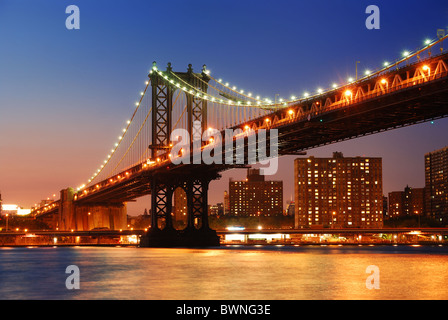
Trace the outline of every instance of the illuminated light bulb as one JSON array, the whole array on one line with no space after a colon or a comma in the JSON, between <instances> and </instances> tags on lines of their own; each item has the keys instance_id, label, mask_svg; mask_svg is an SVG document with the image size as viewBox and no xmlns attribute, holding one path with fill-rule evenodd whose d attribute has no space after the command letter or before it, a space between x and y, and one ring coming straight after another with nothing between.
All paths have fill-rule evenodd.
<instances>
[{"instance_id":1,"label":"illuminated light bulb","mask_svg":"<svg viewBox=\"0 0 448 320\"><path fill-rule=\"evenodd\" d=\"M218 79L218 82L221 83L222 81L222 79Z\"/></svg>"},{"instance_id":2,"label":"illuminated light bulb","mask_svg":"<svg viewBox=\"0 0 448 320\"><path fill-rule=\"evenodd\" d=\"M309 95L309 93L305 92L304 95L304 97L308 97Z\"/></svg>"},{"instance_id":3,"label":"illuminated light bulb","mask_svg":"<svg viewBox=\"0 0 448 320\"><path fill-rule=\"evenodd\" d=\"M121 140L122 138L122 136L118 136L120 137L117 139Z\"/></svg>"},{"instance_id":4,"label":"illuminated light bulb","mask_svg":"<svg viewBox=\"0 0 448 320\"><path fill-rule=\"evenodd\" d=\"M145 81L145 84L148 85L149 83L149 81Z\"/></svg>"},{"instance_id":5,"label":"illuminated light bulb","mask_svg":"<svg viewBox=\"0 0 448 320\"><path fill-rule=\"evenodd\" d=\"M421 68L425 71L429 70L429 67L426 65L425 65Z\"/></svg>"},{"instance_id":6,"label":"illuminated light bulb","mask_svg":"<svg viewBox=\"0 0 448 320\"><path fill-rule=\"evenodd\" d=\"M252 95L252 93L249 92L248 95L250 98Z\"/></svg>"},{"instance_id":7,"label":"illuminated light bulb","mask_svg":"<svg viewBox=\"0 0 448 320\"><path fill-rule=\"evenodd\" d=\"M382 79L381 82L382 84L386 84L387 82L387 80L386 79Z\"/></svg>"},{"instance_id":8,"label":"illuminated light bulb","mask_svg":"<svg viewBox=\"0 0 448 320\"><path fill-rule=\"evenodd\" d=\"M384 68L385 67L389 66L389 62L385 61L383 64Z\"/></svg>"},{"instance_id":9,"label":"illuminated light bulb","mask_svg":"<svg viewBox=\"0 0 448 320\"><path fill-rule=\"evenodd\" d=\"M229 86L229 83L227 82L226 81L225 86Z\"/></svg>"},{"instance_id":10,"label":"illuminated light bulb","mask_svg":"<svg viewBox=\"0 0 448 320\"><path fill-rule=\"evenodd\" d=\"M432 42L431 41L430 39L426 39L424 43L427 45L428 45Z\"/></svg>"},{"instance_id":11,"label":"illuminated light bulb","mask_svg":"<svg viewBox=\"0 0 448 320\"><path fill-rule=\"evenodd\" d=\"M348 82L353 82L354 80L351 76L349 79L348 77Z\"/></svg>"},{"instance_id":12,"label":"illuminated light bulb","mask_svg":"<svg viewBox=\"0 0 448 320\"><path fill-rule=\"evenodd\" d=\"M332 86L333 88L337 88L337 84L335 82Z\"/></svg>"},{"instance_id":13,"label":"illuminated light bulb","mask_svg":"<svg viewBox=\"0 0 448 320\"><path fill-rule=\"evenodd\" d=\"M410 52L408 51L404 51L403 54L404 57L406 57L410 55Z\"/></svg>"},{"instance_id":14,"label":"illuminated light bulb","mask_svg":"<svg viewBox=\"0 0 448 320\"><path fill-rule=\"evenodd\" d=\"M240 90L240 93L243 94L244 92L244 90Z\"/></svg>"},{"instance_id":15,"label":"illuminated light bulb","mask_svg":"<svg viewBox=\"0 0 448 320\"><path fill-rule=\"evenodd\" d=\"M138 106L139 104L139 102L135 102L135 105Z\"/></svg>"},{"instance_id":16,"label":"illuminated light bulb","mask_svg":"<svg viewBox=\"0 0 448 320\"><path fill-rule=\"evenodd\" d=\"M143 97L144 93L144 92L140 92L140 93Z\"/></svg>"},{"instance_id":17,"label":"illuminated light bulb","mask_svg":"<svg viewBox=\"0 0 448 320\"><path fill-rule=\"evenodd\" d=\"M288 112L289 115L293 115L294 113L294 112L291 108Z\"/></svg>"},{"instance_id":18,"label":"illuminated light bulb","mask_svg":"<svg viewBox=\"0 0 448 320\"><path fill-rule=\"evenodd\" d=\"M351 96L352 94L352 92L350 90L346 90L345 93L346 96Z\"/></svg>"},{"instance_id":19,"label":"illuminated light bulb","mask_svg":"<svg viewBox=\"0 0 448 320\"><path fill-rule=\"evenodd\" d=\"M130 124L131 122L131 120L127 120L127 124Z\"/></svg>"},{"instance_id":20,"label":"illuminated light bulb","mask_svg":"<svg viewBox=\"0 0 448 320\"><path fill-rule=\"evenodd\" d=\"M118 145L118 143L115 143L116 148Z\"/></svg>"},{"instance_id":21,"label":"illuminated light bulb","mask_svg":"<svg viewBox=\"0 0 448 320\"><path fill-rule=\"evenodd\" d=\"M320 88L316 91L319 93L322 93L323 91L324 90Z\"/></svg>"},{"instance_id":22,"label":"illuminated light bulb","mask_svg":"<svg viewBox=\"0 0 448 320\"><path fill-rule=\"evenodd\" d=\"M257 98L259 101L260 97L261 96L256 96L256 100Z\"/></svg>"},{"instance_id":23,"label":"illuminated light bulb","mask_svg":"<svg viewBox=\"0 0 448 320\"><path fill-rule=\"evenodd\" d=\"M270 120L271 119L267 118L266 117L265 122L269 123L267 122L270 122Z\"/></svg>"},{"instance_id":24,"label":"illuminated light bulb","mask_svg":"<svg viewBox=\"0 0 448 320\"><path fill-rule=\"evenodd\" d=\"M366 70L365 73L365 75L370 75L371 73L371 71L370 70Z\"/></svg>"},{"instance_id":25,"label":"illuminated light bulb","mask_svg":"<svg viewBox=\"0 0 448 320\"><path fill-rule=\"evenodd\" d=\"M233 86L232 89L235 90L237 89L236 86Z\"/></svg>"},{"instance_id":26,"label":"illuminated light bulb","mask_svg":"<svg viewBox=\"0 0 448 320\"><path fill-rule=\"evenodd\" d=\"M245 125L244 128L245 130L249 130L250 127L247 125Z\"/></svg>"},{"instance_id":27,"label":"illuminated light bulb","mask_svg":"<svg viewBox=\"0 0 448 320\"><path fill-rule=\"evenodd\" d=\"M124 129L122 129L123 132L127 132L126 131L125 127Z\"/></svg>"}]
</instances>

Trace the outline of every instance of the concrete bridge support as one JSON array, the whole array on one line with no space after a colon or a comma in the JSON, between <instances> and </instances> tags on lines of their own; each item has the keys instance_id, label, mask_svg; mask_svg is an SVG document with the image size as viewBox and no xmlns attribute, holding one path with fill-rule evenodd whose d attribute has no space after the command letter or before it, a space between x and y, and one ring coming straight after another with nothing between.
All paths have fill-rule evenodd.
<instances>
[{"instance_id":1,"label":"concrete bridge support","mask_svg":"<svg viewBox=\"0 0 448 320\"><path fill-rule=\"evenodd\" d=\"M199 247L220 246L220 239L215 230L209 229L208 216L208 185L213 178L209 175L192 174L192 175L174 178L174 177L155 178L152 180L151 201L151 227L145 235L141 237L140 247ZM187 200L187 227L182 230L178 230L174 229L172 219L172 197L174 190L179 187L183 188L186 194Z\"/></svg>"},{"instance_id":2,"label":"concrete bridge support","mask_svg":"<svg viewBox=\"0 0 448 320\"><path fill-rule=\"evenodd\" d=\"M71 188L61 190L61 204L59 209L58 226L57 226L60 231L66 230L83 231L88 231L97 228L107 228L111 230L127 229L127 208L125 203L99 203L77 204L74 200L74 190Z\"/></svg>"}]
</instances>

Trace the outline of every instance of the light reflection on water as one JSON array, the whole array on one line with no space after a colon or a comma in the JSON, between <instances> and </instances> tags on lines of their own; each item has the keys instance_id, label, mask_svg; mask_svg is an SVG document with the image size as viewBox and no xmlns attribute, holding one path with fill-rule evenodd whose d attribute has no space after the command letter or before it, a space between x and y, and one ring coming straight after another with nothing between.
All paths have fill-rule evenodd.
<instances>
[{"instance_id":1,"label":"light reflection on water","mask_svg":"<svg viewBox=\"0 0 448 320\"><path fill-rule=\"evenodd\" d=\"M62 247L34 248L0 248L0 299L158 299L181 300L210 299L215 300L236 299L269 299L280 300L313 299L448 299L448 247L377 246L343 247L331 246L235 247L231 246L211 249L163 249L123 247ZM77 265L80 270L80 290L68 290L65 286L67 275L64 271L68 265ZM374 264L380 269L380 289L366 289L366 267Z\"/></svg>"}]
</instances>

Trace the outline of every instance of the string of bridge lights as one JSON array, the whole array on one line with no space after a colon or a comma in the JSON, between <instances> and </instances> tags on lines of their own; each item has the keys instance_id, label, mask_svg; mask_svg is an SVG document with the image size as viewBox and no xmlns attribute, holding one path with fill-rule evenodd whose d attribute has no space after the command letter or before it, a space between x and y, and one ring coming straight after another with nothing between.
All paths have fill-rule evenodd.
<instances>
[{"instance_id":1,"label":"string of bridge lights","mask_svg":"<svg viewBox=\"0 0 448 320\"><path fill-rule=\"evenodd\" d=\"M155 71L162 77L186 93L207 100L214 102L218 102L225 105L243 107L258 107L272 109L282 107L286 107L291 104L295 104L304 100L317 97L322 94L330 92L357 81L361 81L374 76L398 65L420 53L422 50L426 50L443 40L448 36L448 35L436 41L429 39L425 39L423 48L411 52L407 50L403 51L402 57L396 60L392 63L386 62L383 63L382 67L374 71L366 69L362 78L356 79L350 76L347 80L347 83L341 84L333 83L330 89L317 88L315 94L305 91L301 97L293 95L288 99L279 98L278 102L272 100L267 98L261 101L259 96L255 97L256 103L252 103L251 101L236 101L229 99L218 98L204 92L179 78L174 74L172 74L177 81L173 80L165 73L161 71L154 65L151 72ZM235 86L231 86L229 82L225 82L221 79L216 79L210 76L209 70L205 70L205 73L209 75L213 80L219 83L224 87L238 94L243 95L249 98L253 98L251 93L244 95L244 90L237 91Z\"/></svg>"},{"instance_id":2,"label":"string of bridge lights","mask_svg":"<svg viewBox=\"0 0 448 320\"><path fill-rule=\"evenodd\" d=\"M107 157L100 166L98 170L93 173L91 177L88 181L87 183L88 184L94 180L101 172L108 163L112 157L113 154L115 153L127 132L138 110L139 109L144 96L150 84L149 80L144 82L146 86L144 90L140 92L140 97L139 101L135 102L135 109L131 118L131 119L126 121L126 126L122 129L122 133L123 134L119 135L118 140L114 145ZM86 184L83 184L77 188L77 192L85 188Z\"/></svg>"},{"instance_id":3,"label":"string of bridge lights","mask_svg":"<svg viewBox=\"0 0 448 320\"><path fill-rule=\"evenodd\" d=\"M221 79L216 79L210 76L210 70L203 70L208 75L216 82L220 84L224 87L238 94L256 101L255 104L250 101L236 101L229 99L218 98L206 93L186 82L182 79L178 77L173 73L170 73L176 80L170 78L163 72L159 70L155 64L149 72L151 75L154 71L160 76L187 94L218 103L231 106L246 107L271 108L286 107L291 104L295 104L308 99L312 99L318 96L335 90L352 83L364 80L379 74L389 69L393 68L417 55L421 52L430 48L446 39L447 35L436 40L432 39L425 39L423 47L412 52L407 50L402 52L402 57L397 59L392 63L385 61L380 69L375 71L365 70L363 78L358 79L348 78L346 84L341 84L333 83L330 89L325 90L319 87L314 95L308 92L304 92L302 97L291 96L290 101L280 98L278 103L268 99L261 100L259 96L253 97L250 92L246 95L244 90L237 91L237 86L231 86L229 82L225 82ZM146 86L144 91L140 92L141 97L135 104L136 107L130 120L127 120L127 126L121 130L124 132L118 137L118 142L115 143L110 153L97 170L88 181L88 183L92 182L102 171L118 148L129 128L141 104L143 98L149 86L150 81L145 81ZM77 188L77 191L83 190L86 186L86 183Z\"/></svg>"},{"instance_id":4,"label":"string of bridge lights","mask_svg":"<svg viewBox=\"0 0 448 320\"><path fill-rule=\"evenodd\" d=\"M216 79L212 76L210 75L210 71L208 70L203 71L213 80L217 83L218 83L223 87L237 94L245 97L249 99L262 102L262 101L259 95L258 95L254 97L252 93L247 91L247 95L244 89L242 89L238 91L236 86L232 86L227 82L225 82L221 79ZM201 79L195 75L196 78L201 81L203 82L205 81Z\"/></svg>"}]
</instances>

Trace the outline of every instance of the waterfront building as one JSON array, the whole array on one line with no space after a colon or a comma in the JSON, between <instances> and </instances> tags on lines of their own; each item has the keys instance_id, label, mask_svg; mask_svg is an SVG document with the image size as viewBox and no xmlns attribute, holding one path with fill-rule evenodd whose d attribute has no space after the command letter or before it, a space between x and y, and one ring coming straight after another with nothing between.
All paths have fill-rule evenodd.
<instances>
[{"instance_id":1,"label":"waterfront building","mask_svg":"<svg viewBox=\"0 0 448 320\"><path fill-rule=\"evenodd\" d=\"M408 216L415 215L422 215L424 211L424 200L425 188L412 188L408 186L402 191L394 191L389 193L389 201L388 218L395 218Z\"/></svg>"},{"instance_id":2,"label":"waterfront building","mask_svg":"<svg viewBox=\"0 0 448 320\"><path fill-rule=\"evenodd\" d=\"M294 216L295 212L295 202L293 201L288 201L287 204L287 206L285 214L288 216Z\"/></svg>"},{"instance_id":3,"label":"waterfront building","mask_svg":"<svg viewBox=\"0 0 448 320\"><path fill-rule=\"evenodd\" d=\"M176 188L174 192L174 198L172 211L174 214L174 222L186 222L187 212L187 198L185 190L182 188Z\"/></svg>"},{"instance_id":4,"label":"waterfront building","mask_svg":"<svg viewBox=\"0 0 448 320\"><path fill-rule=\"evenodd\" d=\"M229 193L226 191L224 191L224 200L223 204L224 206L223 211L224 209L224 215L226 215L230 214L230 208Z\"/></svg>"},{"instance_id":5,"label":"waterfront building","mask_svg":"<svg viewBox=\"0 0 448 320\"><path fill-rule=\"evenodd\" d=\"M283 181L266 181L264 175L261 175L259 169L248 169L246 181L237 181L229 180L229 198L230 214L234 216L266 216L279 215L283 214Z\"/></svg>"},{"instance_id":6,"label":"waterfront building","mask_svg":"<svg viewBox=\"0 0 448 320\"><path fill-rule=\"evenodd\" d=\"M443 148L426 154L425 157L425 211L428 216L443 224L448 224L448 146Z\"/></svg>"},{"instance_id":7,"label":"waterfront building","mask_svg":"<svg viewBox=\"0 0 448 320\"><path fill-rule=\"evenodd\" d=\"M382 158L366 157L344 157L342 153L336 151L331 158L297 158L294 162L295 202L295 228L319 227L340 228L382 228L383 224L382 162Z\"/></svg>"}]
</instances>

